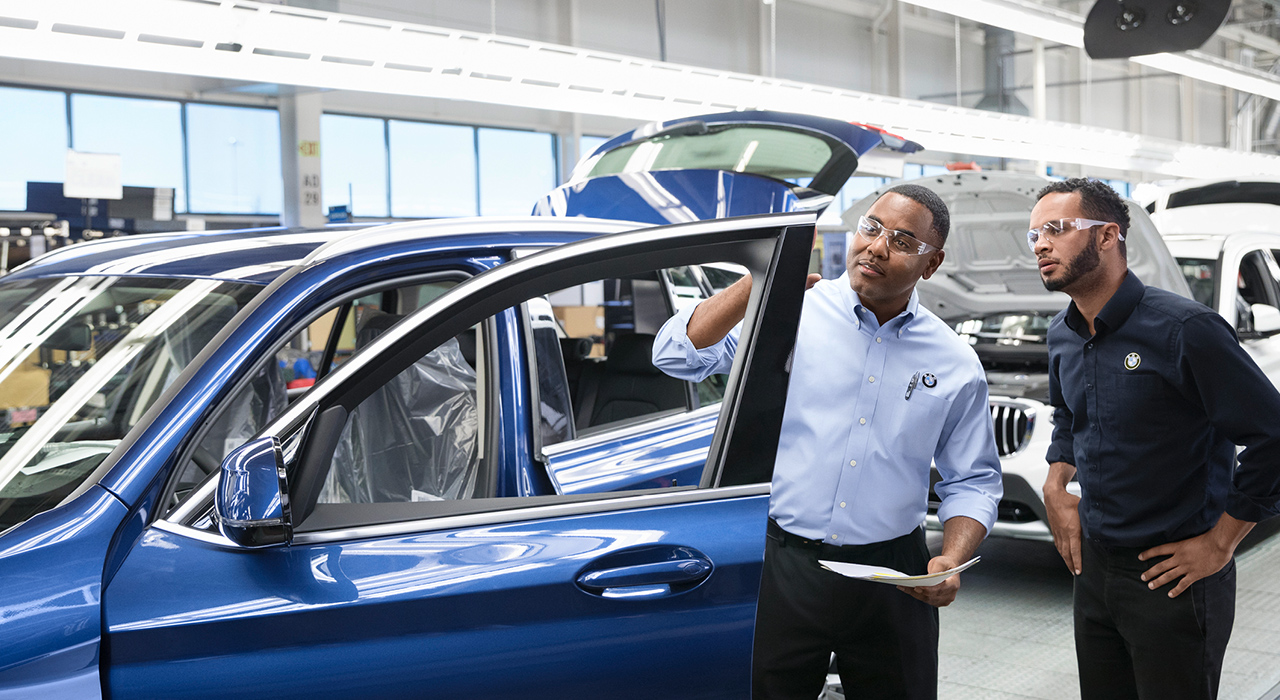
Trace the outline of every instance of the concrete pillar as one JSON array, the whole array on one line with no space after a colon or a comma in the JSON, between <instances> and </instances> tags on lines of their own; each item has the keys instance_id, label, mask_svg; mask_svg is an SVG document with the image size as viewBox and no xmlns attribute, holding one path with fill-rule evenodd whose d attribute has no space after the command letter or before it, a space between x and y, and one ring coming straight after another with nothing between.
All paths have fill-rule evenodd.
<instances>
[{"instance_id":1,"label":"concrete pillar","mask_svg":"<svg viewBox=\"0 0 1280 700\"><path fill-rule=\"evenodd\" d=\"M559 182L567 182L572 172L573 168L583 155L580 150L582 132L581 115L577 113L563 113L559 121L561 125L558 132L559 147ZM559 24L558 31L560 42L570 46L577 46L579 42L579 0L559 0L558 6Z\"/></svg>"},{"instance_id":2,"label":"concrete pillar","mask_svg":"<svg viewBox=\"0 0 1280 700\"><path fill-rule=\"evenodd\" d=\"M1180 117L1179 121L1180 133L1180 140L1189 143L1196 143L1196 117L1195 80L1186 76L1179 77Z\"/></svg>"},{"instance_id":3,"label":"concrete pillar","mask_svg":"<svg viewBox=\"0 0 1280 700\"><path fill-rule=\"evenodd\" d=\"M283 179L283 198L282 225L289 227L316 227L324 225L327 219L321 203L321 189L320 124L322 112L322 92L306 92L281 95L279 101L279 115L281 126L281 148Z\"/></svg>"},{"instance_id":4,"label":"concrete pillar","mask_svg":"<svg viewBox=\"0 0 1280 700\"><path fill-rule=\"evenodd\" d=\"M1033 41L1033 100L1032 115L1036 120L1047 120L1047 97L1046 60L1043 40L1036 37ZM1048 173L1048 165L1046 161L1037 161L1036 168L1038 173L1043 175Z\"/></svg>"},{"instance_id":5,"label":"concrete pillar","mask_svg":"<svg viewBox=\"0 0 1280 700\"><path fill-rule=\"evenodd\" d=\"M1144 116L1143 111L1143 66L1132 62L1128 62L1128 71L1130 78L1126 84L1126 105L1127 123L1126 128L1129 132L1139 134L1143 133Z\"/></svg>"}]
</instances>

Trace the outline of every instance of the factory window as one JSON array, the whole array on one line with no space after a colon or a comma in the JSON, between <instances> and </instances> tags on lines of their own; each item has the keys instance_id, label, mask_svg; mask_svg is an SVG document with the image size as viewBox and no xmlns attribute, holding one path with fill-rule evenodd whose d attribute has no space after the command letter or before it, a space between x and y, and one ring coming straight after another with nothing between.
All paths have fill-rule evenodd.
<instances>
[{"instance_id":1,"label":"factory window","mask_svg":"<svg viewBox=\"0 0 1280 700\"><path fill-rule=\"evenodd\" d=\"M330 206L347 205L354 216L373 217L387 217L389 213L387 177L386 121L381 119L326 114L321 117L322 146L321 150L322 168L323 205L327 211Z\"/></svg>"},{"instance_id":2,"label":"factory window","mask_svg":"<svg viewBox=\"0 0 1280 700\"><path fill-rule=\"evenodd\" d=\"M190 209L194 212L252 214L279 214L282 207L282 175L279 119L276 110L196 104L188 104L187 121L190 192Z\"/></svg>"},{"instance_id":3,"label":"factory window","mask_svg":"<svg viewBox=\"0 0 1280 700\"><path fill-rule=\"evenodd\" d=\"M390 120L389 127L391 190L391 214L395 217L427 217L472 216L477 215L476 160L475 130L471 127Z\"/></svg>"},{"instance_id":4,"label":"factory window","mask_svg":"<svg viewBox=\"0 0 1280 700\"><path fill-rule=\"evenodd\" d=\"M131 186L175 188L175 211L184 211L183 142L181 104L173 101L147 100L72 93L71 100L72 149L83 152L120 154L121 158L121 180L123 185Z\"/></svg>"},{"instance_id":5,"label":"factory window","mask_svg":"<svg viewBox=\"0 0 1280 700\"><path fill-rule=\"evenodd\" d=\"M479 128L478 134L480 173L480 214L485 215L526 215L531 212L536 201L557 185L554 149L554 139L552 134L501 129Z\"/></svg>"},{"instance_id":6,"label":"factory window","mask_svg":"<svg viewBox=\"0 0 1280 700\"><path fill-rule=\"evenodd\" d=\"M26 185L27 181L48 182L62 182L67 141L65 94L60 92L18 89L0 87L0 103L5 106L0 112L0 210L26 210Z\"/></svg>"}]
</instances>

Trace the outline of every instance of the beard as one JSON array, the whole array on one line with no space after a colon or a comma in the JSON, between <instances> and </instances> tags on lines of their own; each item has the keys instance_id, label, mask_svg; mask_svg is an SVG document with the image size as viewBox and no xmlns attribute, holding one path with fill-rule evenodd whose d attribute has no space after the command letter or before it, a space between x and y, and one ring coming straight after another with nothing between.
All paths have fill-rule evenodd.
<instances>
[{"instance_id":1,"label":"beard","mask_svg":"<svg viewBox=\"0 0 1280 700\"><path fill-rule=\"evenodd\" d=\"M1062 266L1064 268L1062 273L1059 277L1051 279L1042 278L1042 282L1048 291L1060 291L1076 283L1082 278L1097 269L1100 263L1100 256L1097 238L1089 235L1089 244L1069 262Z\"/></svg>"}]
</instances>

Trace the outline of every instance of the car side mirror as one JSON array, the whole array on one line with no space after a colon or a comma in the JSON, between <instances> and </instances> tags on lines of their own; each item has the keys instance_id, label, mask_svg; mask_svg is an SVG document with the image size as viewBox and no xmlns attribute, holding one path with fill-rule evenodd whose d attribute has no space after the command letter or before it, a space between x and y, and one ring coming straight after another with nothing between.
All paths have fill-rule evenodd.
<instances>
[{"instance_id":1,"label":"car side mirror","mask_svg":"<svg viewBox=\"0 0 1280 700\"><path fill-rule=\"evenodd\" d=\"M1260 336L1268 336L1280 333L1280 309L1270 305L1262 304L1252 304L1250 308L1253 318L1254 332Z\"/></svg>"},{"instance_id":2,"label":"car side mirror","mask_svg":"<svg viewBox=\"0 0 1280 700\"><path fill-rule=\"evenodd\" d=\"M233 450L222 462L216 494L215 519L223 536L242 547L257 548L289 543L293 537L286 476L280 442L275 437L265 436L253 440Z\"/></svg>"},{"instance_id":3,"label":"car side mirror","mask_svg":"<svg viewBox=\"0 0 1280 700\"><path fill-rule=\"evenodd\" d=\"M45 340L42 346L49 349L82 352L92 349L93 329L89 324L81 322L73 322L59 328Z\"/></svg>"}]
</instances>

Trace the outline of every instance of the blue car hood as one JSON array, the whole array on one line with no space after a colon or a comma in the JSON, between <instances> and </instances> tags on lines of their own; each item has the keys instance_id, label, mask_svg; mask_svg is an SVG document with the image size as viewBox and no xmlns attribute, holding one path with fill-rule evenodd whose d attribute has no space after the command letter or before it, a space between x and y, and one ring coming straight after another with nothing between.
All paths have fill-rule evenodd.
<instances>
[{"instance_id":1,"label":"blue car hood","mask_svg":"<svg viewBox=\"0 0 1280 700\"><path fill-rule=\"evenodd\" d=\"M715 170L672 170L621 174L599 177L557 188L538 202L534 211L535 215L576 217L585 216L617 220L634 221L660 225L730 217L792 211L798 209L799 199L788 185L765 177Z\"/></svg>"}]
</instances>

